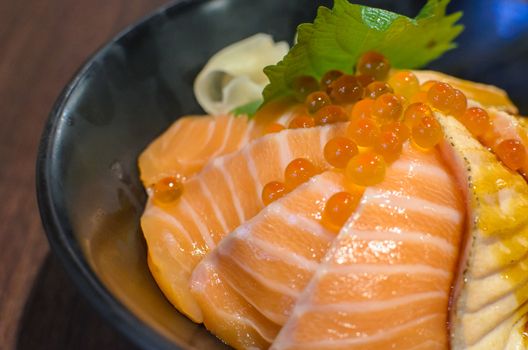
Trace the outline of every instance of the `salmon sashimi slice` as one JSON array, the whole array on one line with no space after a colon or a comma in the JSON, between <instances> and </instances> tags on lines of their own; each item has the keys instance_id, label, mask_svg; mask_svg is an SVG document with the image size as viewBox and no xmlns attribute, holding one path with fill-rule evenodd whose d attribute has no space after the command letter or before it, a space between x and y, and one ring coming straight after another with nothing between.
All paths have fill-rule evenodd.
<instances>
[{"instance_id":1,"label":"salmon sashimi slice","mask_svg":"<svg viewBox=\"0 0 528 350\"><path fill-rule=\"evenodd\" d=\"M146 148L139 158L139 166L141 179L146 188L162 178L169 176L181 176L186 178L197 172L211 159L238 150L259 134L254 122L243 116L237 117L229 115L219 116L191 116L178 119L172 126Z\"/></svg>"},{"instance_id":2,"label":"salmon sashimi slice","mask_svg":"<svg viewBox=\"0 0 528 350\"><path fill-rule=\"evenodd\" d=\"M216 247L223 237L241 224L255 215L264 207L261 198L262 189L265 184L273 180L283 181L283 173L288 163L297 158L307 158L321 171L330 167L324 158L323 147L330 138L344 135L347 124L334 124L307 129L285 130L256 139L239 151L213 159L202 171L185 182L182 196L173 203L159 205L151 199L147 202L146 208L141 220L141 226L148 246L149 266L154 277L167 298L183 313L196 322L202 322L202 314L190 292L188 283L193 269L210 250Z\"/></svg>"},{"instance_id":3,"label":"salmon sashimi slice","mask_svg":"<svg viewBox=\"0 0 528 350\"><path fill-rule=\"evenodd\" d=\"M290 317L273 344L272 349L445 349L448 345L447 319L450 290L457 261L464 221L464 199L456 180L436 149L425 152L417 150L407 144L401 158L389 167L384 181L378 185L367 188L359 207L342 229L295 306Z\"/></svg>"},{"instance_id":4,"label":"salmon sashimi slice","mask_svg":"<svg viewBox=\"0 0 528 350\"><path fill-rule=\"evenodd\" d=\"M458 267L459 273L453 297L450 326L452 339L451 343L452 349L518 349L521 342L514 342L525 330L524 322L528 311L528 215L528 185L521 175L508 169L486 148L477 141L455 118L436 113L437 118L443 127L446 138L442 148L445 158L454 165L460 183L464 183L467 190L468 224L467 237ZM511 346L505 347L508 342Z\"/></svg>"},{"instance_id":5,"label":"salmon sashimi slice","mask_svg":"<svg viewBox=\"0 0 528 350\"><path fill-rule=\"evenodd\" d=\"M310 279L334 238L335 234L324 228L319 219L326 200L335 193L344 191L344 174L334 171L328 171L316 176L287 195L269 205L256 216L233 231L195 268L191 281L191 289L204 313L204 322L207 328L225 342L237 349L267 349L280 329L285 323L298 297ZM246 335L240 338L240 334Z\"/></svg>"}]
</instances>

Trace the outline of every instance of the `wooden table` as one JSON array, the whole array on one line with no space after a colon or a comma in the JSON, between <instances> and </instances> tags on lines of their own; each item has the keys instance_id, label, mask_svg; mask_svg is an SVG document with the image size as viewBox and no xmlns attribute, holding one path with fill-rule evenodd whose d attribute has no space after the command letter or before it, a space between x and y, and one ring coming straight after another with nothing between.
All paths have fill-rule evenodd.
<instances>
[{"instance_id":1,"label":"wooden table","mask_svg":"<svg viewBox=\"0 0 528 350\"><path fill-rule=\"evenodd\" d=\"M87 303L72 284L57 261L50 253L40 221L36 202L34 173L36 154L41 131L53 103L62 89L85 59L112 36L150 11L166 2L161 0L4 0L0 2L0 197L2 201L0 208L0 349L77 349L133 349L132 345L112 329Z\"/></svg>"}]
</instances>

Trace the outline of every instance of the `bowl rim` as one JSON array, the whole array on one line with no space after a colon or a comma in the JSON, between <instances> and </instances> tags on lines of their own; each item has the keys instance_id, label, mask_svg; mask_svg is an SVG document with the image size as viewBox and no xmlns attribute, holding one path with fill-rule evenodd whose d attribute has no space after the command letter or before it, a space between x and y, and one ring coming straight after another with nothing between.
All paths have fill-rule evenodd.
<instances>
[{"instance_id":1,"label":"bowl rim","mask_svg":"<svg viewBox=\"0 0 528 350\"><path fill-rule=\"evenodd\" d=\"M57 131L66 105L82 79L97 60L104 55L118 42L134 31L143 30L148 24L168 11L182 10L209 0L173 0L168 3L159 7L123 29L97 49L83 63L63 89L53 106L43 129L37 154L35 180L38 205L42 224L52 251L59 260L69 276L81 293L106 321L132 343L143 349L170 349L183 350L177 344L153 329L133 313L106 288L89 264L78 244L72 228L69 223L65 223L64 216L60 211L62 205L61 201L54 196L51 186L52 179L51 172L53 160L53 152L57 139Z\"/></svg>"}]
</instances>

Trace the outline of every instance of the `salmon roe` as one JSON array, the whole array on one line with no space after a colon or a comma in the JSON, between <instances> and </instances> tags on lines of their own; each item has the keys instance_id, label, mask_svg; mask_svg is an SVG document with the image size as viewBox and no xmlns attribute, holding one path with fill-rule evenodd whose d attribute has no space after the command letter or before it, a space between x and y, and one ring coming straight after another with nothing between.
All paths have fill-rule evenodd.
<instances>
[{"instance_id":1,"label":"salmon roe","mask_svg":"<svg viewBox=\"0 0 528 350\"><path fill-rule=\"evenodd\" d=\"M452 104L455 97L455 90L449 84L445 83L437 82L432 85L428 91L428 101L431 105L433 107L445 113L449 113L452 107Z\"/></svg>"},{"instance_id":2,"label":"salmon roe","mask_svg":"<svg viewBox=\"0 0 528 350\"><path fill-rule=\"evenodd\" d=\"M314 118L311 117L306 115L299 115L291 120L289 124L289 129L306 128L310 128L315 126L315 122Z\"/></svg>"},{"instance_id":3,"label":"salmon roe","mask_svg":"<svg viewBox=\"0 0 528 350\"><path fill-rule=\"evenodd\" d=\"M433 117L433 113L431 109L427 104L423 103L413 103L407 107L405 111L403 120L405 125L410 128L414 127L416 125L420 122L422 118L427 117Z\"/></svg>"},{"instance_id":4,"label":"salmon roe","mask_svg":"<svg viewBox=\"0 0 528 350\"><path fill-rule=\"evenodd\" d=\"M385 176L386 168L386 164L382 156L371 151L366 151L368 152L358 154L349 161L345 170L346 179L352 183L361 186L371 186L382 182Z\"/></svg>"},{"instance_id":5,"label":"salmon roe","mask_svg":"<svg viewBox=\"0 0 528 350\"><path fill-rule=\"evenodd\" d=\"M508 139L503 141L497 145L494 151L497 156L506 166L512 170L519 170L524 164L526 160L526 150L522 143L518 140L514 139Z\"/></svg>"},{"instance_id":6,"label":"salmon roe","mask_svg":"<svg viewBox=\"0 0 528 350\"><path fill-rule=\"evenodd\" d=\"M266 128L266 134L276 133L281 131L285 129L285 126L279 123L270 123Z\"/></svg>"},{"instance_id":7,"label":"salmon roe","mask_svg":"<svg viewBox=\"0 0 528 350\"><path fill-rule=\"evenodd\" d=\"M420 85L420 91L425 92L427 93L430 89L433 86L439 82L435 80L429 80Z\"/></svg>"},{"instance_id":8,"label":"salmon roe","mask_svg":"<svg viewBox=\"0 0 528 350\"><path fill-rule=\"evenodd\" d=\"M361 74L372 76L377 80L385 80L390 70L391 66L388 60L381 53L370 51L363 54L359 59L356 68L356 73Z\"/></svg>"},{"instance_id":9,"label":"salmon roe","mask_svg":"<svg viewBox=\"0 0 528 350\"><path fill-rule=\"evenodd\" d=\"M305 101L305 105L307 106L308 110L311 114L316 112L323 107L331 104L331 100L329 96L328 96L326 92L318 91L314 92L313 92L308 95Z\"/></svg>"},{"instance_id":10,"label":"salmon roe","mask_svg":"<svg viewBox=\"0 0 528 350\"><path fill-rule=\"evenodd\" d=\"M343 122L348 120L348 116L346 111L343 107L336 105L328 105L318 110L314 116L315 124L318 125L322 125L339 122Z\"/></svg>"},{"instance_id":11,"label":"salmon roe","mask_svg":"<svg viewBox=\"0 0 528 350\"><path fill-rule=\"evenodd\" d=\"M381 132L392 132L396 134L400 139L403 143L404 142L409 139L410 135L410 131L408 127L403 123L399 121L395 121L395 122L388 123L382 126L381 128Z\"/></svg>"},{"instance_id":12,"label":"salmon roe","mask_svg":"<svg viewBox=\"0 0 528 350\"><path fill-rule=\"evenodd\" d=\"M326 203L322 215L322 222L324 226L333 231L337 232L341 229L358 207L362 196L361 192L356 193L342 192L338 192L331 196Z\"/></svg>"},{"instance_id":13,"label":"salmon roe","mask_svg":"<svg viewBox=\"0 0 528 350\"><path fill-rule=\"evenodd\" d=\"M327 162L334 167L342 169L345 168L349 160L353 157L358 154L358 149L355 143L351 140L347 138L343 137L337 137L332 139L327 142L324 148L324 156Z\"/></svg>"},{"instance_id":14,"label":"salmon roe","mask_svg":"<svg viewBox=\"0 0 528 350\"><path fill-rule=\"evenodd\" d=\"M365 90L365 97L373 99L376 99L382 95L386 93L393 93L394 91L392 87L388 84L384 82L378 81L374 81L367 86Z\"/></svg>"},{"instance_id":15,"label":"salmon roe","mask_svg":"<svg viewBox=\"0 0 528 350\"><path fill-rule=\"evenodd\" d=\"M263 188L261 197L263 202L266 206L278 199L284 196L287 192L284 183L276 181L273 181L266 184Z\"/></svg>"},{"instance_id":16,"label":"salmon roe","mask_svg":"<svg viewBox=\"0 0 528 350\"><path fill-rule=\"evenodd\" d=\"M319 83L314 77L308 76L300 76L295 79L292 84L292 89L293 87L294 94L298 101L304 102L307 96L311 93L319 90Z\"/></svg>"},{"instance_id":17,"label":"salmon roe","mask_svg":"<svg viewBox=\"0 0 528 350\"><path fill-rule=\"evenodd\" d=\"M428 103L428 93L425 91L419 91L410 98L410 102L411 104L416 103Z\"/></svg>"},{"instance_id":18,"label":"salmon roe","mask_svg":"<svg viewBox=\"0 0 528 350\"><path fill-rule=\"evenodd\" d=\"M322 91L324 91L329 94L331 90L331 87L332 83L344 74L342 71L336 70L331 70L327 72L326 72L321 79L320 83L320 87Z\"/></svg>"},{"instance_id":19,"label":"salmon roe","mask_svg":"<svg viewBox=\"0 0 528 350\"><path fill-rule=\"evenodd\" d=\"M153 200L158 203L163 204L167 204L175 201L182 195L183 191L183 185L181 181L178 177L170 176L162 179L157 182L152 186L153 194Z\"/></svg>"},{"instance_id":20,"label":"salmon roe","mask_svg":"<svg viewBox=\"0 0 528 350\"><path fill-rule=\"evenodd\" d=\"M350 123L347 129L347 136L355 142L358 146L367 147L373 146L377 142L379 135L379 127L373 119L369 118L363 118L359 119L353 119Z\"/></svg>"},{"instance_id":21,"label":"salmon roe","mask_svg":"<svg viewBox=\"0 0 528 350\"><path fill-rule=\"evenodd\" d=\"M454 93L449 111L450 114L456 117L459 117L464 114L467 108L467 99L464 93L458 89L454 89Z\"/></svg>"},{"instance_id":22,"label":"salmon roe","mask_svg":"<svg viewBox=\"0 0 528 350\"><path fill-rule=\"evenodd\" d=\"M437 145L441 141L443 136L443 132L439 123L434 117L430 116L426 116L421 119L419 123L412 128L412 139L415 144L424 149L429 149Z\"/></svg>"},{"instance_id":23,"label":"salmon roe","mask_svg":"<svg viewBox=\"0 0 528 350\"><path fill-rule=\"evenodd\" d=\"M403 71L395 74L390 77L389 82L390 86L394 89L394 92L405 97L409 99L417 93L418 93L420 89L420 85L418 79L415 74L409 71Z\"/></svg>"},{"instance_id":24,"label":"salmon roe","mask_svg":"<svg viewBox=\"0 0 528 350\"><path fill-rule=\"evenodd\" d=\"M330 95L332 99L335 103L342 104L350 104L355 102L361 99L364 93L364 89L355 76L351 75L343 75L334 81L331 85L331 90Z\"/></svg>"},{"instance_id":25,"label":"salmon roe","mask_svg":"<svg viewBox=\"0 0 528 350\"><path fill-rule=\"evenodd\" d=\"M356 75L356 78L357 80L363 88L365 88L371 83L375 81L375 79L374 77L370 75L360 74L361 75Z\"/></svg>"},{"instance_id":26,"label":"salmon roe","mask_svg":"<svg viewBox=\"0 0 528 350\"><path fill-rule=\"evenodd\" d=\"M403 108L401 100L395 95L391 93L386 93L376 99L373 106L372 115L380 121L382 122L386 122L398 120L403 112Z\"/></svg>"},{"instance_id":27,"label":"salmon roe","mask_svg":"<svg viewBox=\"0 0 528 350\"><path fill-rule=\"evenodd\" d=\"M402 152L403 141L395 131L388 130L381 132L380 137L378 142L374 148L376 152L383 156L386 162L390 163L398 159Z\"/></svg>"},{"instance_id":28,"label":"salmon roe","mask_svg":"<svg viewBox=\"0 0 528 350\"><path fill-rule=\"evenodd\" d=\"M485 134L489 129L491 125L490 118L488 114L484 109L477 107L474 107L467 109L460 119L460 120L466 127L474 136L479 137Z\"/></svg>"},{"instance_id":29,"label":"salmon roe","mask_svg":"<svg viewBox=\"0 0 528 350\"><path fill-rule=\"evenodd\" d=\"M351 114L351 119L358 119L371 117L374 104L374 100L370 99L364 99L359 101L353 106Z\"/></svg>"},{"instance_id":30,"label":"salmon roe","mask_svg":"<svg viewBox=\"0 0 528 350\"><path fill-rule=\"evenodd\" d=\"M295 188L299 185L309 180L313 176L317 174L317 170L315 166L307 159L303 158L297 158L289 163L285 170L284 176L287 189L291 190Z\"/></svg>"}]
</instances>

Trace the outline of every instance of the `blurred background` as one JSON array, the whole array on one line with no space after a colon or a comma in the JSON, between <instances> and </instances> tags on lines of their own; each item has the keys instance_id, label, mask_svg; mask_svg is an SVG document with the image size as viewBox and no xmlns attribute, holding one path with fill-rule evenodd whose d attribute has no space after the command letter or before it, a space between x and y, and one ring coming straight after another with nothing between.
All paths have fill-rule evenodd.
<instances>
[{"instance_id":1,"label":"blurred background","mask_svg":"<svg viewBox=\"0 0 528 350\"><path fill-rule=\"evenodd\" d=\"M35 199L34 172L36 152L41 133L54 101L75 72L94 51L117 33L166 1L162 0L27 0L13 1L0 1L0 195L3 201L0 207L0 349L134 349L132 345L118 334L98 316L78 292L50 252L41 226ZM449 11L464 10L463 22L467 28L457 41L464 51L454 49L430 67L468 79L498 85L508 92L523 114L528 114L528 101L526 83L528 68L528 0L453 0ZM414 16L426 1L373 0L356 2L372 5ZM310 10L302 12L313 17L317 4L332 5L330 0L316 1L297 0ZM230 0L210 0L221 6Z\"/></svg>"}]
</instances>

